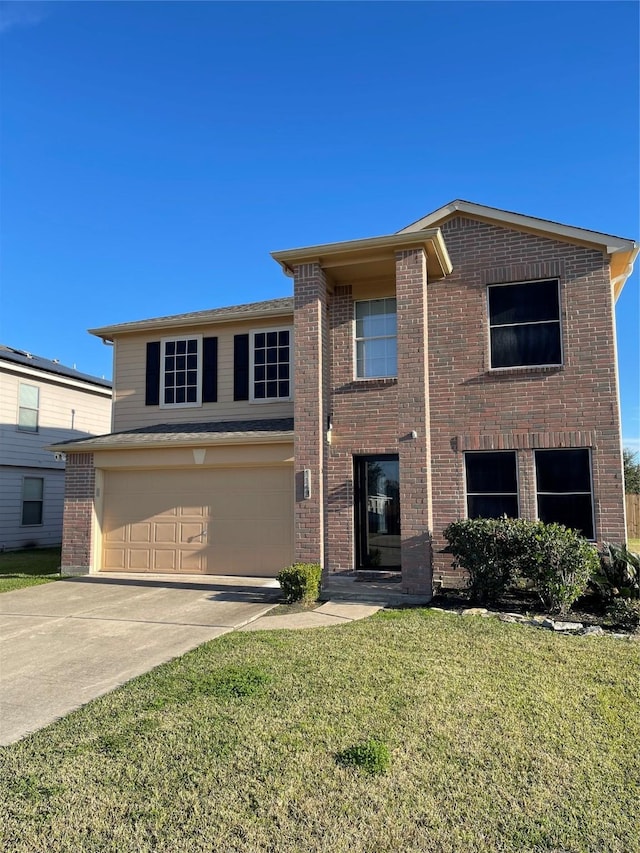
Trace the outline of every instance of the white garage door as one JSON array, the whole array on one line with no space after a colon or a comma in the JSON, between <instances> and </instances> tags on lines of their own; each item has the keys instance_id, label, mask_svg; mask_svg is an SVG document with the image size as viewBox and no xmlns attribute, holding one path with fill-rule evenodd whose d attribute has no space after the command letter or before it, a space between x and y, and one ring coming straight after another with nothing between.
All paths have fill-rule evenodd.
<instances>
[{"instance_id":1,"label":"white garage door","mask_svg":"<svg viewBox=\"0 0 640 853\"><path fill-rule=\"evenodd\" d=\"M274 576L293 560L293 468L283 466L245 469L203 469L196 471L105 471L102 531L102 571Z\"/></svg>"}]
</instances>

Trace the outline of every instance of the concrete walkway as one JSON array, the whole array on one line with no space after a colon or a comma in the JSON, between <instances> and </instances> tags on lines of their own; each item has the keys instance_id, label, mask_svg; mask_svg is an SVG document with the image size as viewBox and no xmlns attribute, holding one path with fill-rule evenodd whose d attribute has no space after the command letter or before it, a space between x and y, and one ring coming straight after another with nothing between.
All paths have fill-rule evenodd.
<instances>
[{"instance_id":1,"label":"concrete walkway","mask_svg":"<svg viewBox=\"0 0 640 853\"><path fill-rule=\"evenodd\" d=\"M0 595L0 745L10 744L135 677L206 642L231 631L315 627L342 624L373 614L379 607L347 602L330 602L313 611L272 617L266 616L280 598L279 586L274 579L209 576L177 576L111 574L68 579Z\"/></svg>"}]
</instances>

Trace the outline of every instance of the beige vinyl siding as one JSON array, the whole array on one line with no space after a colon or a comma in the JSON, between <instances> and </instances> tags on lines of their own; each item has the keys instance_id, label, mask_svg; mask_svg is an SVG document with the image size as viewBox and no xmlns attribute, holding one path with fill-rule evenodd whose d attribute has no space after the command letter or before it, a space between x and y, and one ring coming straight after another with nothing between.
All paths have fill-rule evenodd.
<instances>
[{"instance_id":1,"label":"beige vinyl siding","mask_svg":"<svg viewBox=\"0 0 640 853\"><path fill-rule=\"evenodd\" d=\"M120 335L115 342L115 365L114 432L161 423L186 423L190 422L264 418L289 417L293 415L293 402L254 403L250 401L233 401L234 366L234 334L245 334L257 329L292 327L293 319L291 315L286 317L205 327L186 327L171 331L166 329L153 333ZM180 337L193 335L218 338L218 401L193 407L177 408L145 405L146 343L173 336Z\"/></svg>"},{"instance_id":2,"label":"beige vinyl siding","mask_svg":"<svg viewBox=\"0 0 640 853\"><path fill-rule=\"evenodd\" d=\"M108 433L111 422L111 401L109 389L80 388L66 384L62 376L58 382L52 375L39 371L21 373L9 371L0 366L0 465L16 465L63 469L65 462L56 462L53 453L43 449L48 445L67 440ZM18 430L19 390L20 383L39 388L38 432Z\"/></svg>"},{"instance_id":3,"label":"beige vinyl siding","mask_svg":"<svg viewBox=\"0 0 640 853\"><path fill-rule=\"evenodd\" d=\"M64 471L48 470L29 467L2 467L0 471L0 548L9 550L30 546L47 546L60 545L62 538L62 526L64 495ZM43 512L41 525L22 525L22 508L23 482L25 477L43 478Z\"/></svg>"}]
</instances>

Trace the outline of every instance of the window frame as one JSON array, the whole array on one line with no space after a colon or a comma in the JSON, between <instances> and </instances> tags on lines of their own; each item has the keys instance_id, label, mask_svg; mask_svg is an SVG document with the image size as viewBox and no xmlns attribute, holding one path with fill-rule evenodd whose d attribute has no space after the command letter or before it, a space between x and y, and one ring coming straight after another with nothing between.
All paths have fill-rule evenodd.
<instances>
[{"instance_id":1,"label":"window frame","mask_svg":"<svg viewBox=\"0 0 640 853\"><path fill-rule=\"evenodd\" d=\"M203 337L201 334L194 334L192 335L185 335L164 337L160 339L160 371L159 394L159 407L170 409L202 407L202 381ZM191 340L197 340L196 393L196 401L175 403L165 402L165 393L167 389L165 386L165 374L166 345L169 343L177 343L183 341L187 342ZM176 386L173 386L174 392Z\"/></svg>"},{"instance_id":2,"label":"window frame","mask_svg":"<svg viewBox=\"0 0 640 853\"><path fill-rule=\"evenodd\" d=\"M516 518L521 518L520 485L520 480L518 458L517 450L507 449L501 450L483 450L465 451L463 454L463 478L465 509L465 519L480 518L485 518L488 516L471 516L469 513L469 496L487 496L491 495L500 496L507 496L511 497L515 495L517 508L517 513ZM510 454L513 458L515 471L516 489L515 493L511 492L468 492L467 457L471 455L490 454ZM489 516L494 518L497 516Z\"/></svg>"},{"instance_id":3,"label":"window frame","mask_svg":"<svg viewBox=\"0 0 640 853\"><path fill-rule=\"evenodd\" d=\"M293 339L294 329L292 325L282 326L266 327L249 330L249 402L261 405L273 403L291 402L294 398L294 360ZM255 391L256 382L255 375L255 356L256 346L255 341L256 335L274 333L288 332L289 337L289 380L289 396L261 397L255 397ZM283 380L264 380L260 380L260 382L274 381L278 382ZM269 348L265 344L265 349Z\"/></svg>"},{"instance_id":4,"label":"window frame","mask_svg":"<svg viewBox=\"0 0 640 853\"><path fill-rule=\"evenodd\" d=\"M383 379L397 379L398 374L397 367L398 340L397 325L397 297L395 296L386 296L374 297L367 299L357 299L353 301L353 333L352 337L353 345L353 376L355 381L367 381ZM394 335L381 335L365 337L358 337L357 332L357 305L366 303L384 301L393 300L395 304L396 330ZM395 340L396 346L396 369L395 373L387 373L368 376L358 374L358 343L363 341L384 340L391 340Z\"/></svg>"},{"instance_id":5,"label":"window frame","mask_svg":"<svg viewBox=\"0 0 640 853\"><path fill-rule=\"evenodd\" d=\"M39 420L40 398L40 387L29 383L19 382L18 391L18 406L17 429L18 431L35 434L39 432ZM35 409L32 407L21 405L21 391L23 387L35 389L37 393L37 404ZM36 421L35 428L21 423L21 413L24 412L35 412L36 416Z\"/></svg>"},{"instance_id":6,"label":"window frame","mask_svg":"<svg viewBox=\"0 0 640 853\"><path fill-rule=\"evenodd\" d=\"M560 277L553 276L548 278L495 283L486 285L487 334L488 360L491 371L531 370L563 367L565 363L562 315L561 290ZM492 329L522 326L547 325L556 321L559 329L560 361L556 363L522 364L516 365L494 366L492 362ZM558 306L558 320L552 320L499 324L492 324L491 317L490 292L492 288L527 285L535 285L552 281L556 283Z\"/></svg>"},{"instance_id":7,"label":"window frame","mask_svg":"<svg viewBox=\"0 0 640 853\"><path fill-rule=\"evenodd\" d=\"M534 449L533 454L535 493L535 503L536 519L541 521L539 507L539 495L546 495L552 496L589 495L591 504L591 522L593 535L589 537L580 532L580 535L590 542L597 542L596 529L595 501L593 472L593 456L591 447L554 447L550 448L540 448ZM587 451L588 470L590 487L590 492L580 491L546 492L541 492L538 487L538 468L536 459L539 453L574 451Z\"/></svg>"},{"instance_id":8,"label":"window frame","mask_svg":"<svg viewBox=\"0 0 640 853\"><path fill-rule=\"evenodd\" d=\"M26 474L22 479L21 504L21 516L20 527L42 527L44 523L44 507L45 485L45 477L34 477ZM33 523L25 523L24 518L24 513L25 503L31 503L29 504L40 503L40 521ZM39 500L25 499L25 485L27 480L39 481L41 484L41 496Z\"/></svg>"}]
</instances>

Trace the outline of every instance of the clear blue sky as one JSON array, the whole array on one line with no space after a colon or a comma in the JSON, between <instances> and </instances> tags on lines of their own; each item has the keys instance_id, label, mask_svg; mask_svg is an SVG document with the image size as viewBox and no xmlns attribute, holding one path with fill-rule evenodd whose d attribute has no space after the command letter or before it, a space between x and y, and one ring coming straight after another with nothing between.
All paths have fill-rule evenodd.
<instances>
[{"instance_id":1,"label":"clear blue sky","mask_svg":"<svg viewBox=\"0 0 640 853\"><path fill-rule=\"evenodd\" d=\"M290 284L269 255L270 250L391 233L456 197L639 240L639 5L634 2L257 3L161 2L19 2L0 4L2 278L0 312L0 341L96 374L111 377L111 351L85 329L108 324L290 294ZM640 448L639 336L639 277L637 268L617 305L624 443Z\"/></svg>"}]
</instances>

